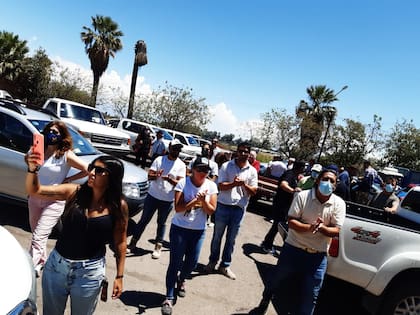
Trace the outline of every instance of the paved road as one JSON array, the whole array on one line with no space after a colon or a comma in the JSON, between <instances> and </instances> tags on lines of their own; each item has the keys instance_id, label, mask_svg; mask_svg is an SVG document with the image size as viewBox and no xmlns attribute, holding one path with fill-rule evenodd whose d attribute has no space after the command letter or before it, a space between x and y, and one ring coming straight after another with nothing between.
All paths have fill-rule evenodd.
<instances>
[{"instance_id":1,"label":"paved road","mask_svg":"<svg viewBox=\"0 0 420 315\"><path fill-rule=\"evenodd\" d=\"M271 225L260 212L265 210L266 205L260 203L257 210L247 212L238 237L233 258L232 270L237 274L237 280L230 280L219 274L205 275L199 272L194 272L191 280L187 282L187 297L179 298L174 308L174 314L236 315L247 314L251 308L258 304L264 283L269 278L276 263L276 258L262 253L258 245ZM119 300L108 300L108 302L99 302L96 314L160 314L160 305L164 298L165 290L165 276L169 257L169 253L166 247L159 260L151 260L151 252L154 245L150 242L154 237L156 226L154 217L137 246L143 248L137 255L127 257L124 281L124 292ZM358 314L365 314L357 303L359 291L332 280L328 280L322 294L321 301L317 311L317 315ZM27 219L27 209L9 205L0 202L0 224L4 226L15 235L25 249L29 247L30 235ZM212 229L208 229L199 261L199 267L206 264L208 258ZM115 275L115 264L112 252L108 250L107 255L107 277L112 280ZM42 309L41 290L41 282L38 278L38 306ZM275 308L271 304L267 314L276 314ZM48 242L49 250L54 246L55 240L51 238ZM275 244L279 250L282 243L278 238ZM137 221L141 215L137 215L133 219ZM351 296L351 302L346 301Z\"/></svg>"}]
</instances>

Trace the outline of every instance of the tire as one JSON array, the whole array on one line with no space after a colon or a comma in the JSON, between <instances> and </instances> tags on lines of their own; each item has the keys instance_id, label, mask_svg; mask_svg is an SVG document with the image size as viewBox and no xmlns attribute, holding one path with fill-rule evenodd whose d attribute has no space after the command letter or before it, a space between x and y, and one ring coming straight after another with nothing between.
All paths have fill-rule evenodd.
<instances>
[{"instance_id":1,"label":"tire","mask_svg":"<svg viewBox=\"0 0 420 315\"><path fill-rule=\"evenodd\" d=\"M417 285L408 283L408 281L406 282L394 287L389 293L384 301L382 308L381 315L420 315L420 287Z\"/></svg>"}]
</instances>

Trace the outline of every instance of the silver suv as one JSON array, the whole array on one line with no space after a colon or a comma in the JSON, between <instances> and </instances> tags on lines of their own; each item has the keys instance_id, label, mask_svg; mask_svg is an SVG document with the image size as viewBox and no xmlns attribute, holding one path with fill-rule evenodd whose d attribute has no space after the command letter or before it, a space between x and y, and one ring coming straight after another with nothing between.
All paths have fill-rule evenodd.
<instances>
[{"instance_id":1,"label":"silver suv","mask_svg":"<svg viewBox=\"0 0 420 315\"><path fill-rule=\"evenodd\" d=\"M26 204L27 196L25 191L24 182L26 175L27 167L24 161L24 156L31 146L34 133L40 133L47 123L58 118L53 115L36 110L30 108L15 102L6 100L0 100L0 197L6 197L7 199ZM123 181L123 189L130 211L130 216L135 215L143 209L144 200L147 194L148 184L147 173L142 169L129 162L123 161L125 169ZM73 139L74 152L88 164L102 153L96 149L70 125L67 123ZM75 173L76 169L72 169L68 172L71 175ZM83 184L86 178L76 181Z\"/></svg>"}]
</instances>

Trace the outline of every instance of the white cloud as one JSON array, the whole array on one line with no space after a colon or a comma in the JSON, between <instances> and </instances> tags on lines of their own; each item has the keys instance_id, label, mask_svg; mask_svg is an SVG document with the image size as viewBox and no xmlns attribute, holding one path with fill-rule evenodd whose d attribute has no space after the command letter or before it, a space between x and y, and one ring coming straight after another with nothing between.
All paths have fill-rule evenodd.
<instances>
[{"instance_id":1,"label":"white cloud","mask_svg":"<svg viewBox=\"0 0 420 315\"><path fill-rule=\"evenodd\" d=\"M239 124L237 119L231 110L227 107L225 103L221 102L213 106L209 106L209 111L212 116L212 118L207 128L208 130L213 131L218 131L221 135L230 134L238 134L238 128Z\"/></svg>"}]
</instances>

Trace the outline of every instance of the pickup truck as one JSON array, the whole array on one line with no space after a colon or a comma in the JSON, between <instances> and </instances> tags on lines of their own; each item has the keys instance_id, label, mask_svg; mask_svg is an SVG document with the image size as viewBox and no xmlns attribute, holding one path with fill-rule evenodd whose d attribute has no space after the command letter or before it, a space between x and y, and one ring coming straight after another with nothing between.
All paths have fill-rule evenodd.
<instances>
[{"instance_id":1,"label":"pickup truck","mask_svg":"<svg viewBox=\"0 0 420 315\"><path fill-rule=\"evenodd\" d=\"M363 306L372 314L388 315L393 314L420 314L420 224L396 214L392 214L376 208L350 202L346 202L347 206L346 218L338 238L333 239L330 247L327 274L358 286L364 289ZM419 213L420 209L413 209L412 205L419 207L420 203L419 199L408 208ZM407 194L406 199L411 192L420 196L417 191L413 190ZM400 206L405 207L404 199Z\"/></svg>"},{"instance_id":2,"label":"pickup truck","mask_svg":"<svg viewBox=\"0 0 420 315\"><path fill-rule=\"evenodd\" d=\"M44 109L49 111L64 121L70 124L76 128L78 132L88 139L93 146L101 151L118 156L124 156L130 153L130 139L129 135L106 125L105 120L101 112L95 108L82 104L68 100L56 98L51 98L47 100L43 106Z\"/></svg>"}]
</instances>

